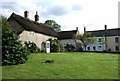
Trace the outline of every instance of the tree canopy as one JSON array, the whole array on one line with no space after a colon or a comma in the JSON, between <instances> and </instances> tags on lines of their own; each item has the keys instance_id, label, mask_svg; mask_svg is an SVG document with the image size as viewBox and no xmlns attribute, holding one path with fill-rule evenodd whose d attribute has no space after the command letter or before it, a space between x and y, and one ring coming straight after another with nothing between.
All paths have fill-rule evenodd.
<instances>
[{"instance_id":1,"label":"tree canopy","mask_svg":"<svg viewBox=\"0 0 120 81\"><path fill-rule=\"evenodd\" d=\"M85 33L83 34L78 35L78 34L73 36L74 39L82 40L81 41L86 51L86 46L91 43L94 43L96 40L94 36L90 33Z\"/></svg>"},{"instance_id":2,"label":"tree canopy","mask_svg":"<svg viewBox=\"0 0 120 81\"><path fill-rule=\"evenodd\" d=\"M46 20L44 24L52 28L57 32L60 32L62 30L60 28L62 27L53 20Z\"/></svg>"},{"instance_id":3,"label":"tree canopy","mask_svg":"<svg viewBox=\"0 0 120 81\"><path fill-rule=\"evenodd\" d=\"M7 18L3 16L1 16L2 22L2 65L7 65L20 64L25 63L28 58L29 53L28 52L26 48L26 46L25 48L19 39L18 35L16 35L16 34L10 27L8 21L7 23Z\"/></svg>"}]
</instances>

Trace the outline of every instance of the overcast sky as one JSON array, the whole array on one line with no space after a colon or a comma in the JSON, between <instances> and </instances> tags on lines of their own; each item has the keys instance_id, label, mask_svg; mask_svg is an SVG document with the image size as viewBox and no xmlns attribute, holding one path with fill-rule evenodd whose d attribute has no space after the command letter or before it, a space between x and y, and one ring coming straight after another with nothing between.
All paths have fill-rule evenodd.
<instances>
[{"instance_id":1,"label":"overcast sky","mask_svg":"<svg viewBox=\"0 0 120 81\"><path fill-rule=\"evenodd\" d=\"M29 11L29 18L33 20L34 20L34 16L37 10L40 17L39 21L43 23L47 20L49 19L51 20L55 20L59 25L60 23L61 27L62 31L71 30L75 30L77 26L78 27L80 32L83 32L84 26L86 26L86 30L90 31L95 30L99 30L104 29L104 27L105 23L108 27L108 29L114 28L118 28L118 3L120 0L0 0L0 14L4 15L4 16L8 17L14 12L19 15L24 16L24 12L25 10Z\"/></svg>"}]
</instances>

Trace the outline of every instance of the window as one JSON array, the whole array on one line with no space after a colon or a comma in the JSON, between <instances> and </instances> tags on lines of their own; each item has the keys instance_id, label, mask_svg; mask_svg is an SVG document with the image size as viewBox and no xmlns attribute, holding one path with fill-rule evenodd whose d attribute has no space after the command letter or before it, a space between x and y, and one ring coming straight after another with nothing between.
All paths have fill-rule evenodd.
<instances>
[{"instance_id":1,"label":"window","mask_svg":"<svg viewBox=\"0 0 120 81\"><path fill-rule=\"evenodd\" d=\"M102 48L102 46L98 46L98 48Z\"/></svg>"},{"instance_id":2,"label":"window","mask_svg":"<svg viewBox=\"0 0 120 81\"><path fill-rule=\"evenodd\" d=\"M119 38L117 37L115 37L115 42L119 42Z\"/></svg>"},{"instance_id":3,"label":"window","mask_svg":"<svg viewBox=\"0 0 120 81\"><path fill-rule=\"evenodd\" d=\"M90 50L90 47L87 47L88 50Z\"/></svg>"},{"instance_id":4,"label":"window","mask_svg":"<svg viewBox=\"0 0 120 81\"><path fill-rule=\"evenodd\" d=\"M98 42L101 42L101 38L100 39L99 37Z\"/></svg>"},{"instance_id":5,"label":"window","mask_svg":"<svg viewBox=\"0 0 120 81\"><path fill-rule=\"evenodd\" d=\"M115 46L115 50L118 51L119 51L119 47L117 46Z\"/></svg>"},{"instance_id":6,"label":"window","mask_svg":"<svg viewBox=\"0 0 120 81\"><path fill-rule=\"evenodd\" d=\"M30 34L31 35L32 35L31 31Z\"/></svg>"},{"instance_id":7,"label":"window","mask_svg":"<svg viewBox=\"0 0 120 81\"><path fill-rule=\"evenodd\" d=\"M34 36L34 32L30 32L30 35L33 36Z\"/></svg>"},{"instance_id":8,"label":"window","mask_svg":"<svg viewBox=\"0 0 120 81\"><path fill-rule=\"evenodd\" d=\"M93 50L96 50L96 48L97 47L93 46Z\"/></svg>"}]
</instances>

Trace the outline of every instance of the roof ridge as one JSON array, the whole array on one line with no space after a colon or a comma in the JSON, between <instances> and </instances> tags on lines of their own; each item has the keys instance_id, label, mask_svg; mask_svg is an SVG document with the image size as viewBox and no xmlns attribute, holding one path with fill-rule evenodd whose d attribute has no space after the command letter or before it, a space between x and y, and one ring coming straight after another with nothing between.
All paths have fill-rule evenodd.
<instances>
[{"instance_id":1,"label":"roof ridge","mask_svg":"<svg viewBox=\"0 0 120 81\"><path fill-rule=\"evenodd\" d=\"M88 32L94 32L97 31L95 32L100 31L105 31L104 28L103 30L99 30L87 31ZM109 30L116 30L120 29L120 28L114 28L110 29L106 29Z\"/></svg>"},{"instance_id":2,"label":"roof ridge","mask_svg":"<svg viewBox=\"0 0 120 81\"><path fill-rule=\"evenodd\" d=\"M78 31L76 30L71 30L67 31L61 31L57 33L64 32L69 32Z\"/></svg>"}]
</instances>

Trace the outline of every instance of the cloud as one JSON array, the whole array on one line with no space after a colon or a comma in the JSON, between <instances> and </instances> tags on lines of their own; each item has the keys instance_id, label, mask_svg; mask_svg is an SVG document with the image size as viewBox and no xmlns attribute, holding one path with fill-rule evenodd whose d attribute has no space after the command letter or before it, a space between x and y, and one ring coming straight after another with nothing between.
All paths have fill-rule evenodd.
<instances>
[{"instance_id":1,"label":"cloud","mask_svg":"<svg viewBox=\"0 0 120 81\"><path fill-rule=\"evenodd\" d=\"M22 16L25 14L23 14L25 10L28 10L30 13L30 19L34 19L33 18L35 14L35 11L39 11L41 7L37 7L36 4L34 4L32 0L18 0L4 1L6 0L2 1L4 0L0 1L0 4L3 4L1 5L0 6L0 13L1 11L0 15L3 15L9 17L14 11L17 15L18 14Z\"/></svg>"},{"instance_id":2,"label":"cloud","mask_svg":"<svg viewBox=\"0 0 120 81\"><path fill-rule=\"evenodd\" d=\"M62 16L70 14L72 12L76 11L80 11L82 9L80 5L73 5L69 6L63 5L53 5L51 6L45 6L41 9L43 9L41 14L45 17L46 15L46 17L53 16Z\"/></svg>"},{"instance_id":3,"label":"cloud","mask_svg":"<svg viewBox=\"0 0 120 81\"><path fill-rule=\"evenodd\" d=\"M27 10L29 11L29 18L33 20L35 13L35 11L39 11L38 12L40 16L40 22L43 21L43 22L49 19L54 20L64 27L61 27L63 31L64 30L75 29L76 26L79 27L80 31L82 31L84 26L84 24L87 28L87 30L101 29L104 28L104 24L107 24L108 26L108 28L117 27L118 21L118 6L117 8L118 2L120 0L7 0L0 0L0 12L1 12L8 17L14 12L22 16L24 11ZM91 24L90 26L87 24ZM2 2L2 6L1 4ZM6 1L6 4L5 2Z\"/></svg>"},{"instance_id":4,"label":"cloud","mask_svg":"<svg viewBox=\"0 0 120 81\"><path fill-rule=\"evenodd\" d=\"M78 4L72 6L72 10L77 11L82 10L82 7Z\"/></svg>"},{"instance_id":5,"label":"cloud","mask_svg":"<svg viewBox=\"0 0 120 81\"><path fill-rule=\"evenodd\" d=\"M47 16L51 15L56 16L60 16L68 14L70 11L71 10L67 8L62 6L55 5L53 6L48 6L45 10L44 9L42 14L45 16L46 16L49 15Z\"/></svg>"},{"instance_id":6,"label":"cloud","mask_svg":"<svg viewBox=\"0 0 120 81\"><path fill-rule=\"evenodd\" d=\"M42 0L37 1L29 0L24 0L26 1L22 0L15 0L17 1L11 0L11 3L10 1L6 1L6 2L2 0L2 4L1 8L4 13L11 12L16 12L21 14L19 15L24 14L22 13L26 10L30 11L30 12L32 16L34 12L37 11L38 11L43 18L49 17L52 16L59 17L57 16L62 16L70 14L70 13L75 11L79 11L81 8L79 4L72 4L72 2L70 6L70 4L66 5L64 5L68 3L65 2L65 4L61 4L61 0L60 3L60 5L58 1L58 0L49 1L49 0L44 1Z\"/></svg>"},{"instance_id":7,"label":"cloud","mask_svg":"<svg viewBox=\"0 0 120 81\"><path fill-rule=\"evenodd\" d=\"M17 11L18 10L17 8L18 4L15 2L1 2L2 5L1 6L2 9L8 9L9 11L13 10L12 11L14 10Z\"/></svg>"},{"instance_id":8,"label":"cloud","mask_svg":"<svg viewBox=\"0 0 120 81\"><path fill-rule=\"evenodd\" d=\"M58 16L64 15L68 13L69 13L69 9L62 6L53 6L51 7L50 7L48 11L50 12L48 13Z\"/></svg>"}]
</instances>

